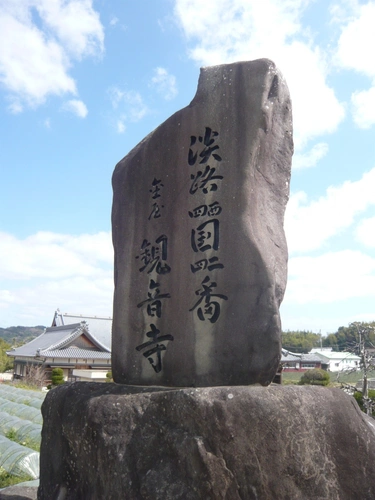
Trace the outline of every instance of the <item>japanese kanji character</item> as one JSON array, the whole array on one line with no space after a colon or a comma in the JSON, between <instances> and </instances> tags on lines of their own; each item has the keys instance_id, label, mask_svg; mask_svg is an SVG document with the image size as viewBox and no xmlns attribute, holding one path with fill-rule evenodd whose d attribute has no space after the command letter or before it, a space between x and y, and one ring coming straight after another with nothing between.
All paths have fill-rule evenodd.
<instances>
[{"instance_id":1,"label":"japanese kanji character","mask_svg":"<svg viewBox=\"0 0 375 500\"><path fill-rule=\"evenodd\" d=\"M212 146L219 134L215 131L208 127L206 127L204 137L200 136L198 137L198 141L204 145L204 149L200 152L199 156L201 159L200 164L206 163L212 154L216 161L221 161L222 159L215 151L219 150L219 146L217 145ZM198 156L198 152L194 153L191 147L195 145L197 140L197 136L191 136L190 145L188 156L188 162L191 166L195 164Z\"/></svg>"},{"instance_id":2,"label":"japanese kanji character","mask_svg":"<svg viewBox=\"0 0 375 500\"><path fill-rule=\"evenodd\" d=\"M137 304L137 307L140 308L147 303L147 314L152 317L156 316L160 318L161 316L161 310L162 304L161 299L165 299L171 297L169 293L161 294L159 288L160 284L151 279L150 282L149 287L148 298Z\"/></svg>"},{"instance_id":3,"label":"japanese kanji character","mask_svg":"<svg viewBox=\"0 0 375 500\"><path fill-rule=\"evenodd\" d=\"M161 196L160 193L162 187L164 187L164 186L161 182L161 180L157 180L155 177L152 183L152 187L149 191L151 194L152 192L152 199L155 199Z\"/></svg>"},{"instance_id":4,"label":"japanese kanji character","mask_svg":"<svg viewBox=\"0 0 375 500\"><path fill-rule=\"evenodd\" d=\"M218 250L219 246L219 219L211 219L203 223L196 229L192 229L191 236L191 246L195 253L199 251L204 252L210 249Z\"/></svg>"},{"instance_id":5,"label":"japanese kanji character","mask_svg":"<svg viewBox=\"0 0 375 500\"><path fill-rule=\"evenodd\" d=\"M162 261L166 261L167 257L167 236L162 235L156 239L155 243L158 245L152 246L150 242L145 239L142 244L141 249L140 255L136 256L136 259L140 259L143 263L143 266L138 270L142 272L147 269L147 273L150 274L155 269L158 274L165 274L169 273L171 269L167 263Z\"/></svg>"},{"instance_id":6,"label":"japanese kanji character","mask_svg":"<svg viewBox=\"0 0 375 500\"><path fill-rule=\"evenodd\" d=\"M169 334L159 336L160 330L153 324L150 325L151 330L145 334L150 340L136 347L136 351L141 351L147 347L154 346L143 353L143 356L147 358L156 373L159 373L162 369L161 352L166 350L166 346L159 342L171 341L175 340L173 336ZM151 357L156 353L156 361Z\"/></svg>"},{"instance_id":7,"label":"japanese kanji character","mask_svg":"<svg viewBox=\"0 0 375 500\"><path fill-rule=\"evenodd\" d=\"M199 171L195 174L191 174L190 178L193 181L189 190L190 194L194 194L199 190L197 189L202 189L203 193L206 194L211 191L217 191L218 187L217 183L213 181L224 179L222 175L214 175L216 170L216 169L207 165L204 171L205 172Z\"/></svg>"},{"instance_id":8,"label":"japanese kanji character","mask_svg":"<svg viewBox=\"0 0 375 500\"><path fill-rule=\"evenodd\" d=\"M190 218L197 218L202 217L207 215L211 217L214 216L220 215L221 211L222 213L222 207L218 204L220 203L216 201L209 205L203 205L196 207L191 211L188 212Z\"/></svg>"},{"instance_id":9,"label":"japanese kanji character","mask_svg":"<svg viewBox=\"0 0 375 500\"><path fill-rule=\"evenodd\" d=\"M204 259L197 261L195 264L191 264L191 269L192 273L195 273L202 270L206 270L211 271L215 269L220 269L224 268L224 265L220 263L218 257L213 257L209 259Z\"/></svg>"},{"instance_id":10,"label":"japanese kanji character","mask_svg":"<svg viewBox=\"0 0 375 500\"><path fill-rule=\"evenodd\" d=\"M217 283L212 281L209 285L210 279L207 275L202 282L202 289L198 290L194 293L200 297L193 307L188 311L194 311L197 307L197 315L200 320L204 322L207 318L212 324L216 322L220 315L221 305L217 300L212 300L212 298L226 300L228 300L228 297L222 294L215 294L211 293L213 288L217 288Z\"/></svg>"}]
</instances>

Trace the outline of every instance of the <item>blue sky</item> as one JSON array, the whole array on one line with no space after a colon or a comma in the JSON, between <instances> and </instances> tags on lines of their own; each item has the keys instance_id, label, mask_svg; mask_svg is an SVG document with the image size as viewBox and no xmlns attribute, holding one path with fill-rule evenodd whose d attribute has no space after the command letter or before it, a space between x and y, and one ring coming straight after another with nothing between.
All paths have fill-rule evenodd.
<instances>
[{"instance_id":1,"label":"blue sky","mask_svg":"<svg viewBox=\"0 0 375 500\"><path fill-rule=\"evenodd\" d=\"M188 105L195 94L200 67L262 57L273 59L287 79L293 103L295 152L290 195L285 224L289 250L289 280L281 312L283 330L303 329L326 333L355 320L375 321L375 59L372 53L375 42L375 1L341 0L154 0L145 1L83 0L0 0L0 156L1 180L0 243L0 326L50 324L56 307L64 312L112 316L113 272L110 216L112 199L111 177L115 164L144 137L176 111Z\"/></svg>"}]
</instances>

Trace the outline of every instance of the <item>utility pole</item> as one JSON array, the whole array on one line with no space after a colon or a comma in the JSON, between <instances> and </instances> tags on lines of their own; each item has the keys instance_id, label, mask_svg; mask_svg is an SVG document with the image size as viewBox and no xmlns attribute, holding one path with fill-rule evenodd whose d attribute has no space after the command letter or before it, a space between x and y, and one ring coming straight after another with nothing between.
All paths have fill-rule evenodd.
<instances>
[{"instance_id":1,"label":"utility pole","mask_svg":"<svg viewBox=\"0 0 375 500\"><path fill-rule=\"evenodd\" d=\"M363 371L362 396L367 415L372 415L371 400L369 399L368 388L368 376L369 364L368 353L365 345L366 339L366 332L362 332L362 330L356 324L358 334L359 342L359 355L362 361L360 361Z\"/></svg>"},{"instance_id":2,"label":"utility pole","mask_svg":"<svg viewBox=\"0 0 375 500\"><path fill-rule=\"evenodd\" d=\"M368 397L368 379L367 375L368 367L366 352L365 347L365 341L361 331L360 331L358 327L359 341L359 354L361 358L361 364L363 368L363 377L362 394L363 398L367 403ZM368 405L366 405L367 414L369 414L370 413Z\"/></svg>"}]
</instances>

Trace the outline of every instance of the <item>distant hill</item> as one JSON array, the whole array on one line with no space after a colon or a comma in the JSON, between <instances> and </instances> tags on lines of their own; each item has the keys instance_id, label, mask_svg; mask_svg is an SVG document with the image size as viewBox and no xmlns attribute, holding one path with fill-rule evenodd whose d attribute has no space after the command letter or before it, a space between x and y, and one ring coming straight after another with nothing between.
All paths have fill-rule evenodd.
<instances>
[{"instance_id":1,"label":"distant hill","mask_svg":"<svg viewBox=\"0 0 375 500\"><path fill-rule=\"evenodd\" d=\"M43 333L45 326L39 325L34 327L16 326L5 328L0 328L0 338L4 339L8 343L12 345L17 345L26 343Z\"/></svg>"}]
</instances>

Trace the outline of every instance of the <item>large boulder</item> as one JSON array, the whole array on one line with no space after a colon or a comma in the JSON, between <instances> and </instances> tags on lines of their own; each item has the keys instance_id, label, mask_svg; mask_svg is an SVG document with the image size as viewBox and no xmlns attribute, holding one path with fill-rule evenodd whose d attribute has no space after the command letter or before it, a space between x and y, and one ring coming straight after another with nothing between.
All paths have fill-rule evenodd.
<instances>
[{"instance_id":1,"label":"large boulder","mask_svg":"<svg viewBox=\"0 0 375 500\"><path fill-rule=\"evenodd\" d=\"M286 286L287 254L283 225L285 207L288 199L291 161L293 148L291 104L287 85L272 61L262 60L202 68L196 95L190 105L176 113L141 142L117 165L113 175L112 231L115 254L115 282L112 354L114 380L118 383L183 387L228 385L269 384L277 371L281 349L279 307Z\"/></svg>"},{"instance_id":2,"label":"large boulder","mask_svg":"<svg viewBox=\"0 0 375 500\"><path fill-rule=\"evenodd\" d=\"M1 490L0 491L0 500L36 500L37 496L38 486L27 486L23 484L19 485L10 486Z\"/></svg>"},{"instance_id":3,"label":"large boulder","mask_svg":"<svg viewBox=\"0 0 375 500\"><path fill-rule=\"evenodd\" d=\"M59 386L48 394L42 408L44 419L41 452L41 473L38 500L105 500L124 498L131 500L205 500L210 499L245 500L354 500L373 500L375 496L375 443L374 422L361 413L354 399L338 389L293 386L192 388L172 390L156 388L137 388L114 384L76 383Z\"/></svg>"}]
</instances>

